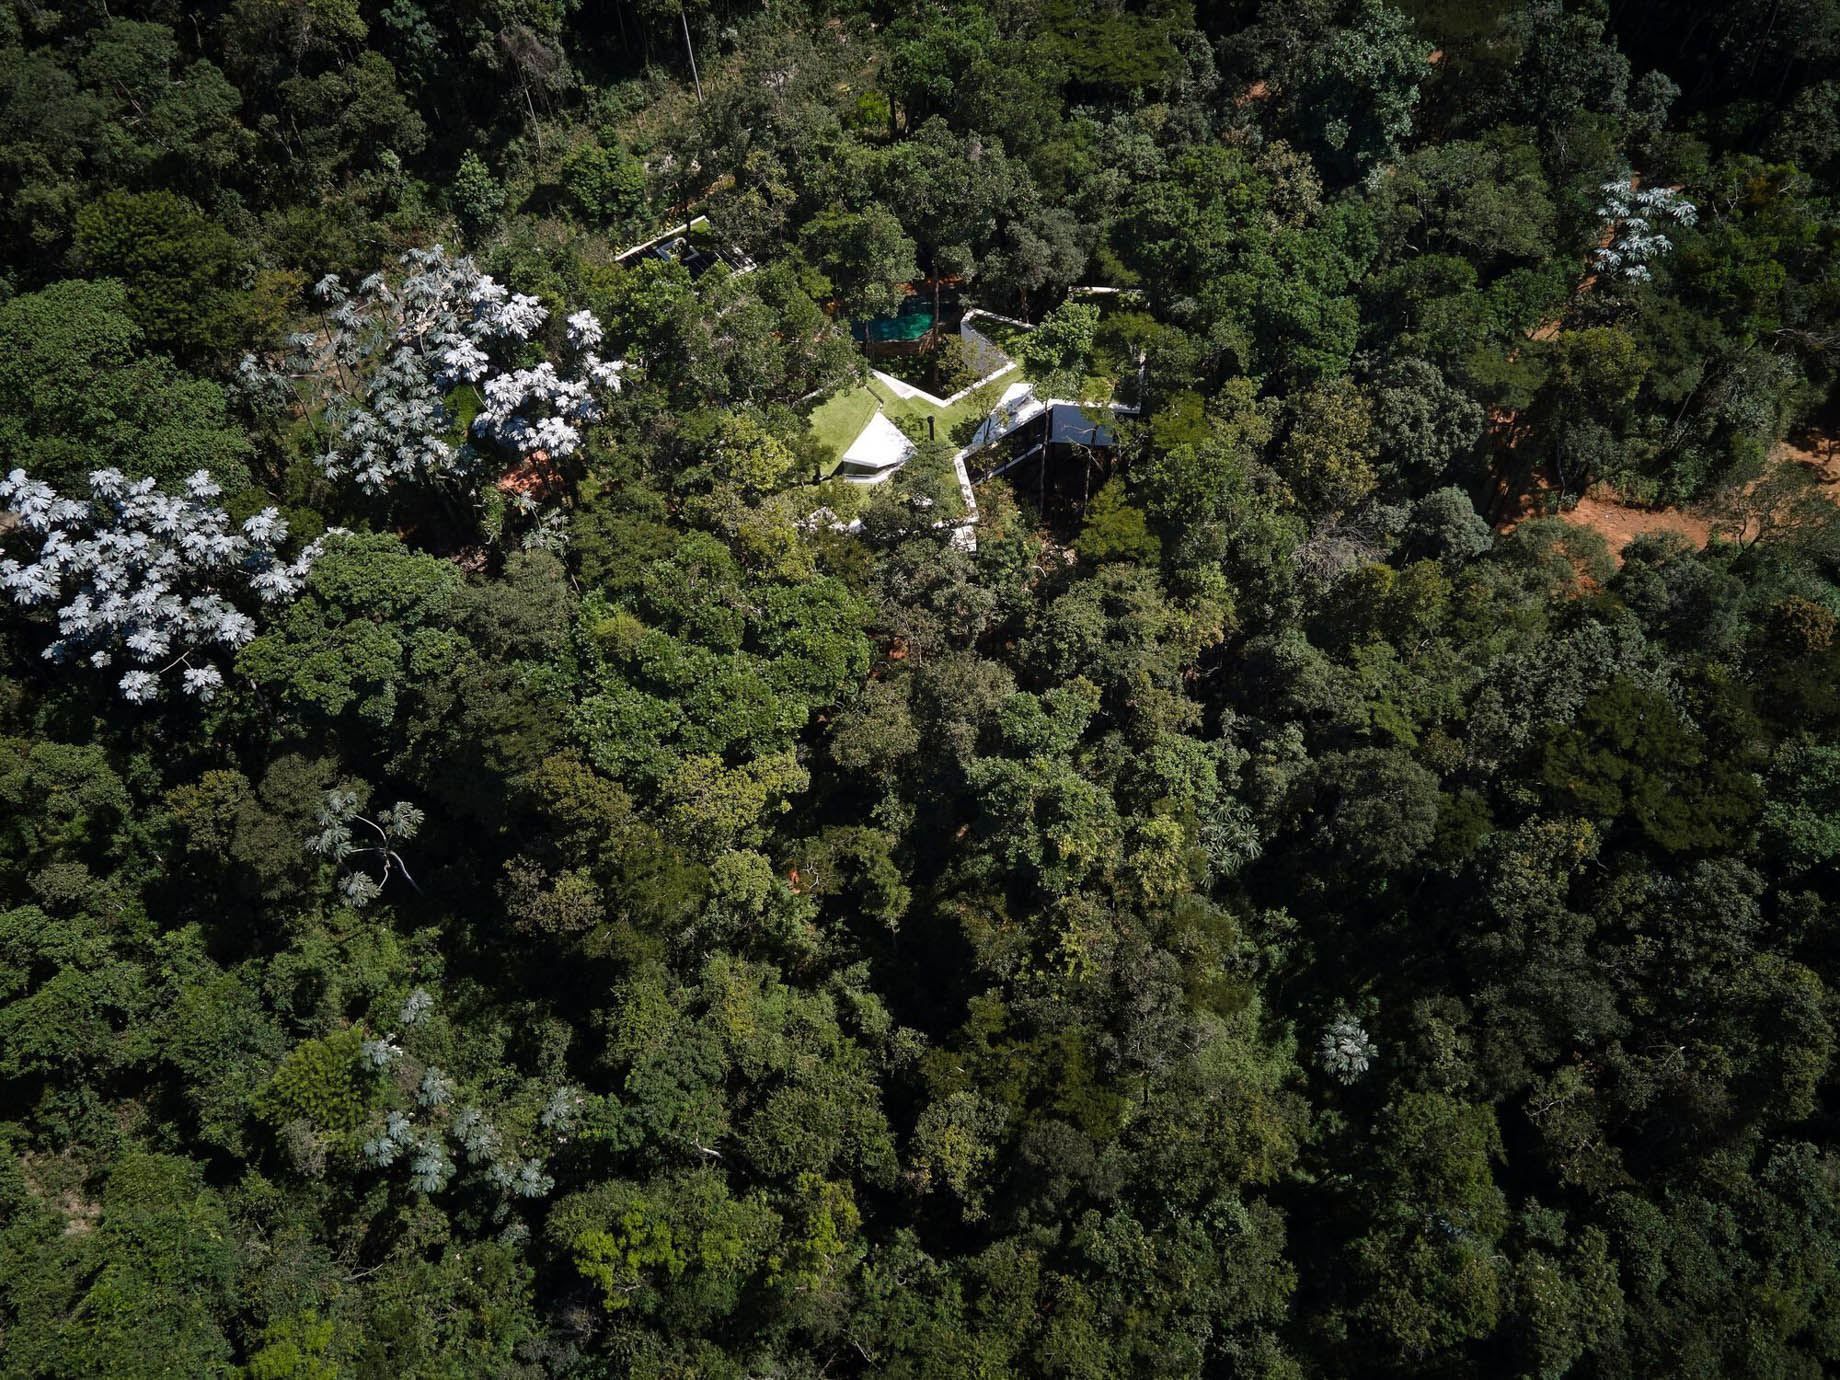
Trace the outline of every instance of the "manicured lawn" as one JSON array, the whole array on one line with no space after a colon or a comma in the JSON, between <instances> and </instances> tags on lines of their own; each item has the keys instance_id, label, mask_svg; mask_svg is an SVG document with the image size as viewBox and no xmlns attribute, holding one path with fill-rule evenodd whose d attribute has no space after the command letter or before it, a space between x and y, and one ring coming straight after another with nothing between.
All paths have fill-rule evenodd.
<instances>
[{"instance_id":1,"label":"manicured lawn","mask_svg":"<svg viewBox=\"0 0 1840 1380\"><path fill-rule=\"evenodd\" d=\"M935 418L935 434L940 441L953 443L955 449L960 443L953 437L954 428L962 421L969 419L981 420L985 414L980 405L989 406L1000 396L1004 388L1018 379L1018 374L1005 374L989 386L990 398L981 401L975 392L946 409L935 408L917 399L902 400L897 398L884 386L872 380L870 386L882 400L884 412L898 424L905 418L925 418L930 415Z\"/></svg>"},{"instance_id":2,"label":"manicured lawn","mask_svg":"<svg viewBox=\"0 0 1840 1380\"><path fill-rule=\"evenodd\" d=\"M939 441L960 444L954 438L954 428L965 419L982 420L984 411L1018 376L1013 373L994 381L989 399L980 399L974 394L945 409L938 409L918 399L900 399L882 383L874 380L834 396L813 410L809 420L811 432L832 452L831 469L867 423L879 404L883 412L898 425L906 419L935 418L935 432Z\"/></svg>"},{"instance_id":3,"label":"manicured lawn","mask_svg":"<svg viewBox=\"0 0 1840 1380\"><path fill-rule=\"evenodd\" d=\"M858 386L844 391L825 401L814 409L809 418L810 431L832 453L826 473L835 468L843 454L875 413L877 398L867 388Z\"/></svg>"}]
</instances>

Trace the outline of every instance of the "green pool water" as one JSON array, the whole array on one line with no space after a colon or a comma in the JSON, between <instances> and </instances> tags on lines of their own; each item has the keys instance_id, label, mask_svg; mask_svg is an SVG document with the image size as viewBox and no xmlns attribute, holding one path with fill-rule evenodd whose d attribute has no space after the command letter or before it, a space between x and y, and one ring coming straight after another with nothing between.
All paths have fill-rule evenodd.
<instances>
[{"instance_id":1,"label":"green pool water","mask_svg":"<svg viewBox=\"0 0 1840 1380\"><path fill-rule=\"evenodd\" d=\"M853 325L852 330L856 338L879 342L915 340L926 334L933 326L935 317L930 301L918 295L907 297L897 313L892 316Z\"/></svg>"}]
</instances>

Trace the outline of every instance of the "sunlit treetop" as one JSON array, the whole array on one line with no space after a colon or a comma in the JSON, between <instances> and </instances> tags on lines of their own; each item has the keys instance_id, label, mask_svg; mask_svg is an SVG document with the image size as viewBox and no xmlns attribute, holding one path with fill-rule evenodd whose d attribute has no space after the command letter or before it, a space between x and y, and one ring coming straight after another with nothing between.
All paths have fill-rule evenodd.
<instances>
[{"instance_id":1,"label":"sunlit treetop","mask_svg":"<svg viewBox=\"0 0 1840 1380\"><path fill-rule=\"evenodd\" d=\"M0 559L0 585L22 609L56 606L58 635L43 651L53 661L83 660L96 669L127 663L118 685L125 698L141 703L158 697L163 675L179 669L184 692L208 701L223 682L213 658L240 648L256 636L256 620L231 598L238 594L258 606L281 604L298 594L321 547L317 540L288 560L280 554L288 535L286 522L272 506L236 525L218 502L222 491L204 470L190 476L181 495L164 493L151 478L131 482L113 468L91 473L89 499L66 497L17 468L0 481L0 504L17 513L23 532L39 546L34 560Z\"/></svg>"},{"instance_id":2,"label":"sunlit treetop","mask_svg":"<svg viewBox=\"0 0 1840 1380\"><path fill-rule=\"evenodd\" d=\"M600 322L585 309L568 316L565 360L515 368L504 359L511 348L531 340L547 320L548 310L532 295L511 292L464 257L453 259L439 246L403 255L407 274L393 285L385 273L373 273L351 290L329 273L313 289L323 308L322 330L292 335L290 373L310 380L333 431L321 463L328 478L351 481L371 494L397 483L464 477L487 470L491 459L564 458L581 447L582 427L602 417L601 398L619 388L623 362L604 360L595 351L605 336ZM456 389L476 389L481 405L464 440L457 437ZM258 384L270 377L252 356L240 366L246 383Z\"/></svg>"}]
</instances>

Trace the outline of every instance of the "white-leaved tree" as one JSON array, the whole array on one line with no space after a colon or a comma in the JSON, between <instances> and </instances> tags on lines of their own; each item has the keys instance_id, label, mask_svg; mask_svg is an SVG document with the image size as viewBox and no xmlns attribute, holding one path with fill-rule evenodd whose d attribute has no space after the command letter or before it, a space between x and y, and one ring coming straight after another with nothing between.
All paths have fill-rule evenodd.
<instances>
[{"instance_id":1,"label":"white-leaved tree","mask_svg":"<svg viewBox=\"0 0 1840 1380\"><path fill-rule=\"evenodd\" d=\"M118 682L122 695L138 704L158 697L167 674L178 670L184 692L208 701L224 683L218 661L255 637L257 623L246 607L277 606L299 594L322 543L310 543L289 560L280 554L289 534L277 509L268 507L237 525L218 502L222 492L206 471L193 473L180 496L162 492L151 478L131 482L115 469L100 469L89 475L89 498L68 497L17 469L0 479L0 507L15 514L24 540L37 548L33 559L0 558L0 584L15 604L27 609L55 609L58 633L43 654L54 662L84 661L96 668L125 667Z\"/></svg>"},{"instance_id":2,"label":"white-leaved tree","mask_svg":"<svg viewBox=\"0 0 1840 1380\"><path fill-rule=\"evenodd\" d=\"M366 277L353 292L331 274L313 289L323 305L322 330L291 336L290 374L308 382L332 432L322 462L326 474L376 494L396 483L467 477L484 470L489 455L515 463L541 453L555 460L580 448L583 425L599 419L604 395L618 390L623 363L599 357L604 328L585 310L568 317L566 359L515 368L503 358L537 333L548 312L534 296L512 293L480 270L469 257L449 258L439 245L403 255L405 275L393 285L382 272ZM239 368L242 385L254 397L271 395L279 378L250 357ZM477 389L480 406L465 437L455 436L459 416L449 400L463 385Z\"/></svg>"},{"instance_id":3,"label":"white-leaved tree","mask_svg":"<svg viewBox=\"0 0 1840 1380\"><path fill-rule=\"evenodd\" d=\"M540 1141L564 1144L580 1113L584 1096L568 1084L553 1088L538 1119L539 1128L512 1141L477 1103L460 1099L461 1085L447 1070L418 1060L416 1031L426 1023L434 1002L423 988L412 990L399 1015L403 1029L366 1042L363 1048L373 1066L382 1070L404 1061L416 1089L414 1110L390 1109L362 1146L363 1157L372 1168L388 1170L402 1163L412 1187L423 1193L441 1193L463 1169L506 1198L540 1199L552 1191L556 1183L544 1160L528 1152L541 1150Z\"/></svg>"},{"instance_id":4,"label":"white-leaved tree","mask_svg":"<svg viewBox=\"0 0 1840 1380\"><path fill-rule=\"evenodd\" d=\"M1353 1084L1367 1071L1378 1050L1359 1021L1344 1011L1333 1020L1323 1034L1320 1045L1320 1058L1325 1070L1344 1084Z\"/></svg>"},{"instance_id":5,"label":"white-leaved tree","mask_svg":"<svg viewBox=\"0 0 1840 1380\"><path fill-rule=\"evenodd\" d=\"M1670 187L1660 186L1636 189L1628 177L1602 183L1598 215L1606 222L1605 241L1596 251L1593 264L1599 273L1632 281L1648 281L1652 276L1649 264L1672 251L1672 241L1658 227L1665 225L1692 227L1697 221L1697 207L1681 193Z\"/></svg>"},{"instance_id":6,"label":"white-leaved tree","mask_svg":"<svg viewBox=\"0 0 1840 1380\"><path fill-rule=\"evenodd\" d=\"M307 838L306 848L346 869L339 889L349 904L360 908L376 898L390 878L398 872L419 891L396 845L415 836L424 820L424 812L405 801L378 812L375 819L359 813L359 796L354 790L336 788L328 791L316 813L317 832ZM381 868L380 878L355 864L364 859ZM353 825L362 825L369 832L355 836Z\"/></svg>"}]
</instances>

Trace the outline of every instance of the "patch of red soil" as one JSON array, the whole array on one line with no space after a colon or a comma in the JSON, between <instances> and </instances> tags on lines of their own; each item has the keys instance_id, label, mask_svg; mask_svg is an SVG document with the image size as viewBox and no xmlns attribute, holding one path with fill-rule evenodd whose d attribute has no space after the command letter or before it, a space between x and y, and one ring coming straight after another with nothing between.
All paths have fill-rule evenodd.
<instances>
[{"instance_id":1,"label":"patch of red soil","mask_svg":"<svg viewBox=\"0 0 1840 1380\"><path fill-rule=\"evenodd\" d=\"M1624 547L1637 538L1671 531L1681 534L1697 549L1703 549L1710 541L1710 525L1707 520L1684 510L1671 508L1650 509L1624 504L1606 490L1597 490L1598 496L1587 494L1571 511L1560 515L1566 522L1596 531L1604 537L1614 559L1620 566Z\"/></svg>"},{"instance_id":2,"label":"patch of red soil","mask_svg":"<svg viewBox=\"0 0 1840 1380\"><path fill-rule=\"evenodd\" d=\"M1792 440L1779 441L1771 457L1778 464L1796 464L1809 470L1820 485L1823 496L1840 504L1840 438L1806 431Z\"/></svg>"},{"instance_id":3,"label":"patch of red soil","mask_svg":"<svg viewBox=\"0 0 1840 1380\"><path fill-rule=\"evenodd\" d=\"M496 488L508 495L528 495L540 502L547 502L561 495L566 489L566 478L545 451L540 450L496 480Z\"/></svg>"},{"instance_id":4,"label":"patch of red soil","mask_svg":"<svg viewBox=\"0 0 1840 1380\"><path fill-rule=\"evenodd\" d=\"M1604 537L1614 559L1621 565L1623 548L1636 538L1666 531L1678 532L1697 549L1703 549L1711 538L1711 523L1705 515L1686 508L1646 507L1623 502L1606 486L1594 486L1572 509L1557 514L1562 520L1597 532ZM1840 438L1810 431L1778 443L1771 455L1771 466L1798 465L1810 471L1817 484L1816 493L1840 506ZM1536 475L1530 490L1507 503L1507 517L1496 525L1502 534L1542 510L1541 496L1551 490L1544 475ZM1745 537L1752 535L1747 524Z\"/></svg>"},{"instance_id":5,"label":"patch of red soil","mask_svg":"<svg viewBox=\"0 0 1840 1380\"><path fill-rule=\"evenodd\" d=\"M1596 485L1569 510L1554 513L1561 521L1597 532L1604 538L1612 557L1620 567L1623 549L1636 538L1673 530L1683 536L1697 549L1703 549L1711 539L1708 519L1681 508L1647 507L1622 502L1608 486ZM1536 475L1529 491L1513 500L1504 519L1496 524L1496 531L1506 534L1522 521L1541 515L1546 508L1541 496L1551 493L1550 483L1544 475Z\"/></svg>"}]
</instances>

